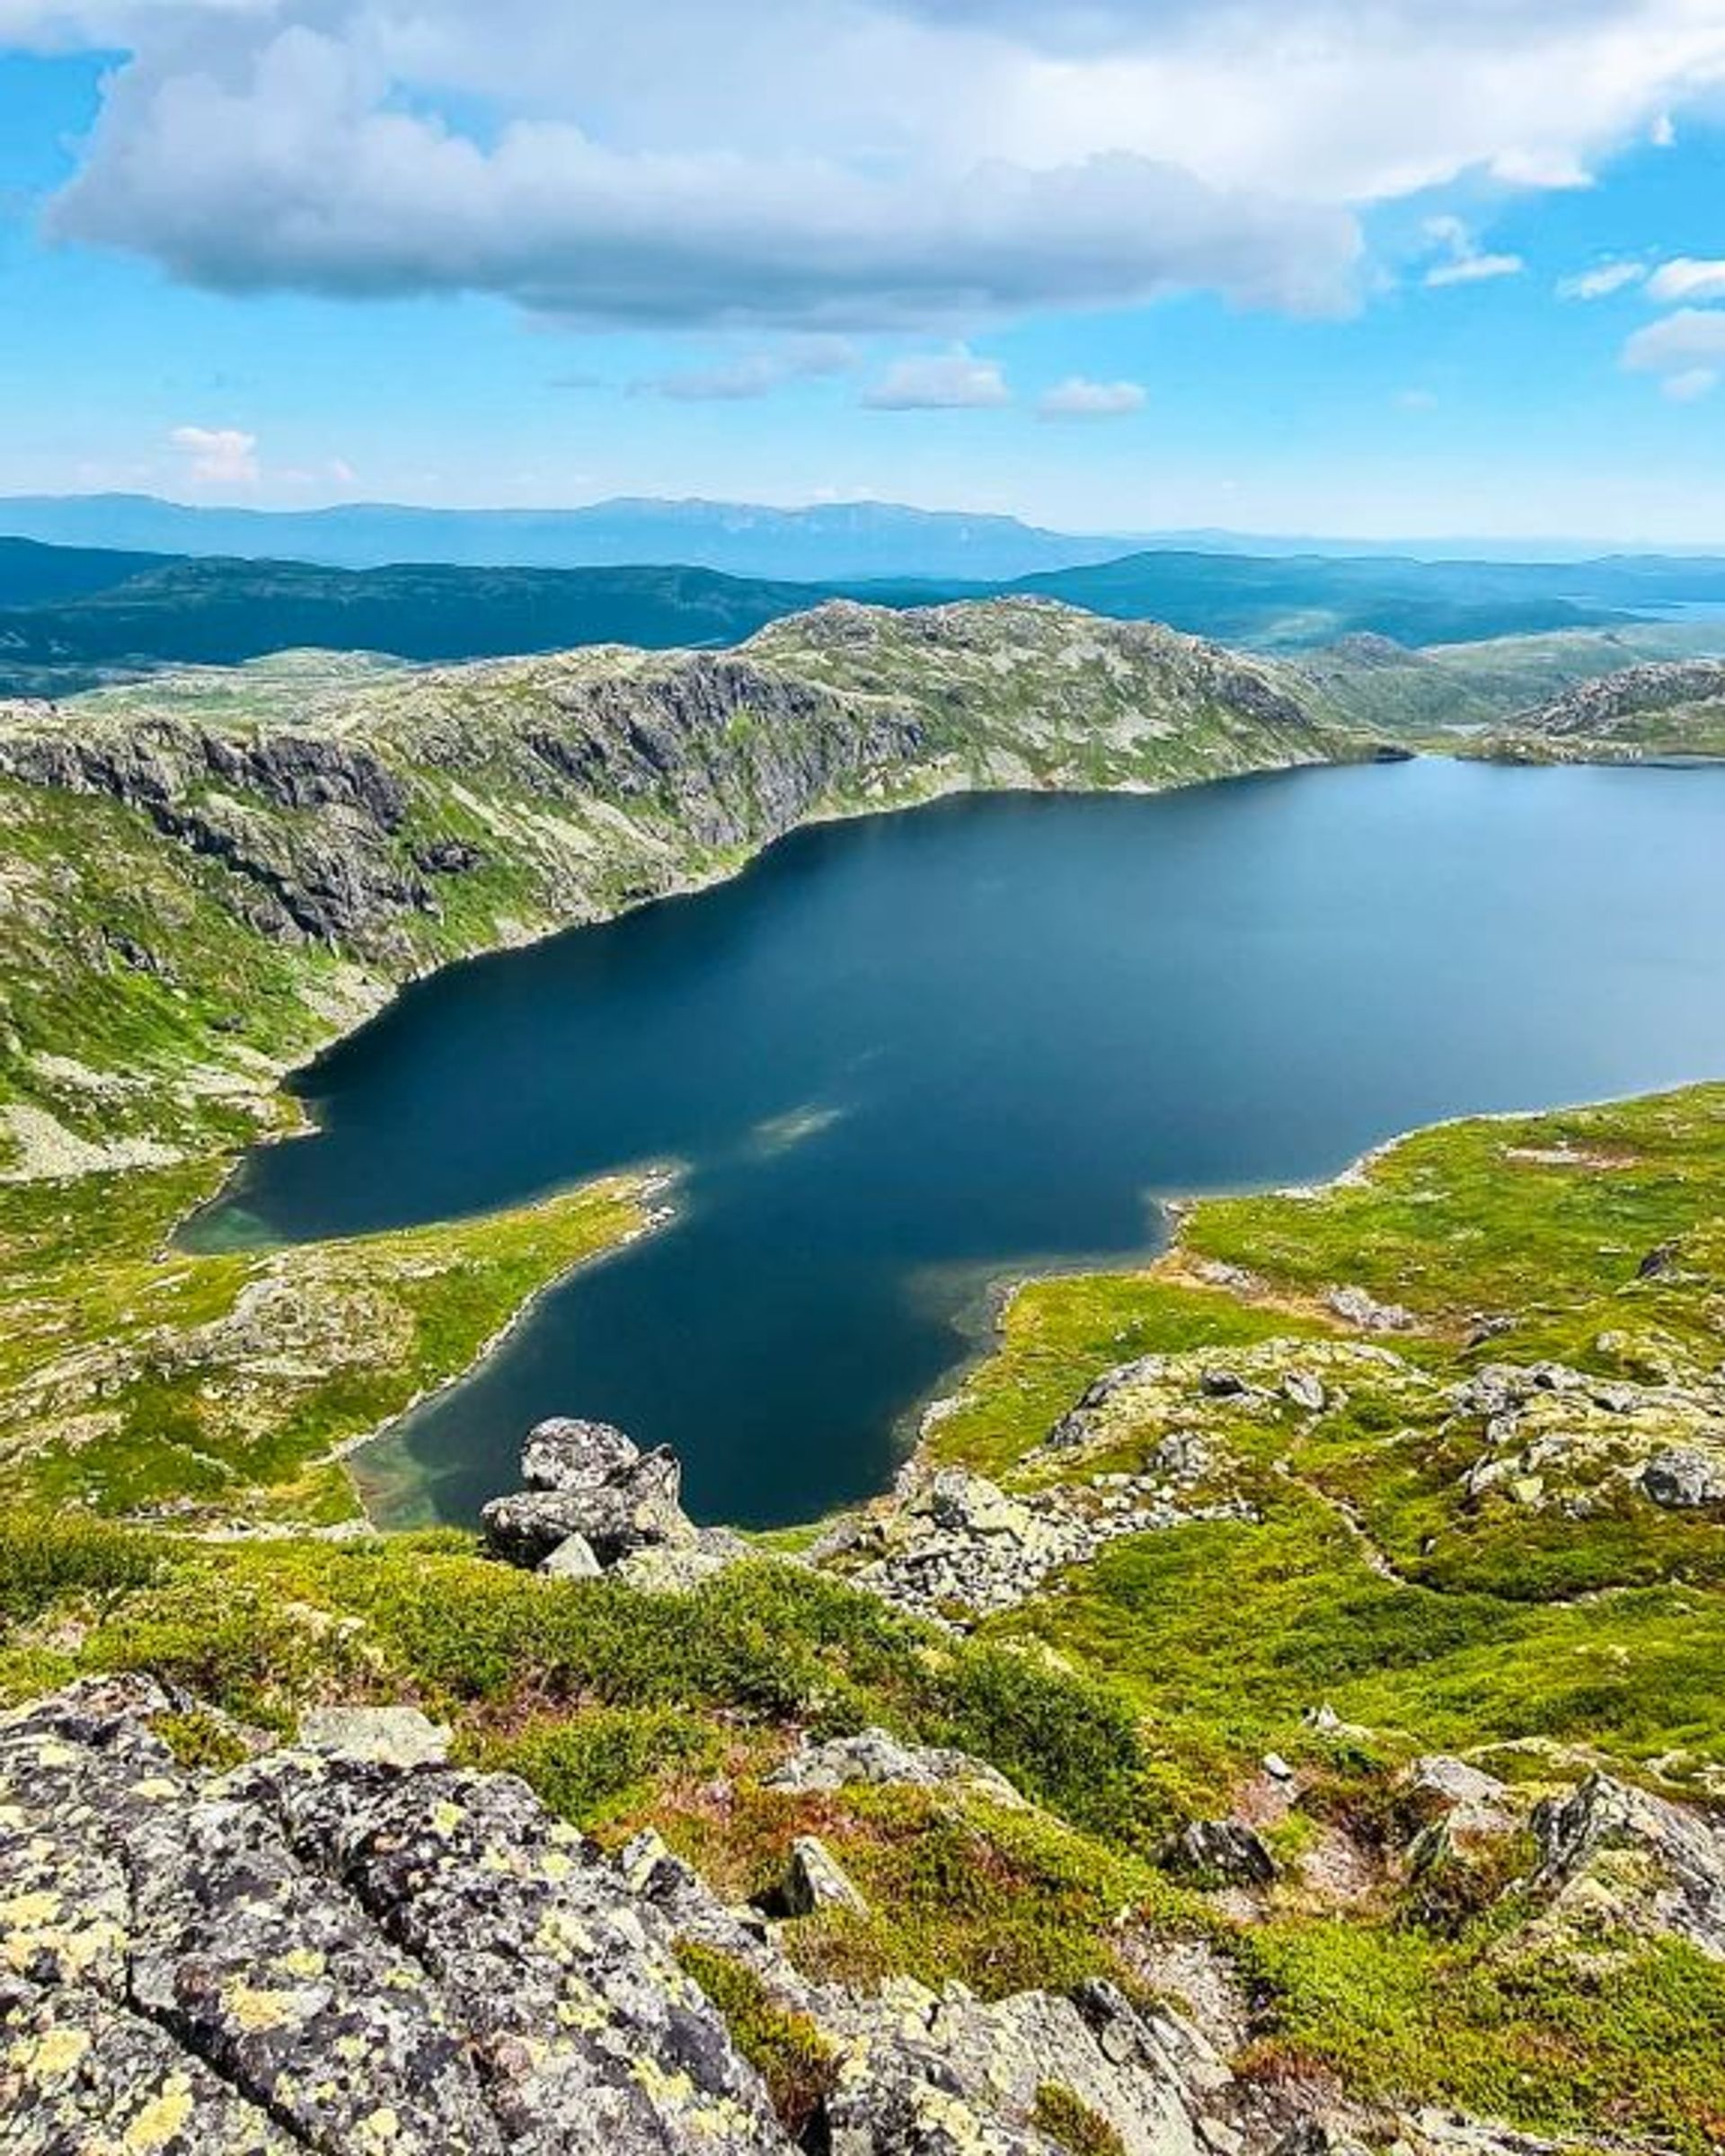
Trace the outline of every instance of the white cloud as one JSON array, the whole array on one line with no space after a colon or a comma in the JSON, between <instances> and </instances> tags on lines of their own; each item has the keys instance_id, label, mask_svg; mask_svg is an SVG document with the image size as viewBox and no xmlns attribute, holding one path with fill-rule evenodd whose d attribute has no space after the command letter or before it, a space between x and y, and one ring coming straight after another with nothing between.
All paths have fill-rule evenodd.
<instances>
[{"instance_id":1,"label":"white cloud","mask_svg":"<svg viewBox=\"0 0 1725 2156\"><path fill-rule=\"evenodd\" d=\"M1642 282L1648 275L1645 264L1628 259L1605 262L1560 279L1555 287L1557 296L1563 300L1589 302L1604 299Z\"/></svg>"},{"instance_id":2,"label":"white cloud","mask_svg":"<svg viewBox=\"0 0 1725 2156\"><path fill-rule=\"evenodd\" d=\"M1125 380L1103 382L1074 376L1046 391L1038 402L1038 415L1044 420L1104 420L1128 416L1142 410L1147 401L1146 389L1139 384Z\"/></svg>"},{"instance_id":3,"label":"white cloud","mask_svg":"<svg viewBox=\"0 0 1725 2156\"><path fill-rule=\"evenodd\" d=\"M631 384L633 393L656 394L679 402L738 402L762 398L793 381L829 378L853 371L859 362L855 348L844 339L808 338L775 350L756 350Z\"/></svg>"},{"instance_id":4,"label":"white cloud","mask_svg":"<svg viewBox=\"0 0 1725 2156\"><path fill-rule=\"evenodd\" d=\"M908 356L892 361L880 379L867 389L862 401L868 408L880 411L969 410L999 408L1012 402L1012 393L998 362L978 357L960 345L948 353Z\"/></svg>"},{"instance_id":5,"label":"white cloud","mask_svg":"<svg viewBox=\"0 0 1725 2156\"><path fill-rule=\"evenodd\" d=\"M1650 278L1647 288L1650 297L1661 304L1679 304L1725 300L1725 260L1703 260L1685 257L1674 259L1659 266Z\"/></svg>"},{"instance_id":6,"label":"white cloud","mask_svg":"<svg viewBox=\"0 0 1725 2156\"><path fill-rule=\"evenodd\" d=\"M1459 218L1446 216L1428 218L1422 229L1429 246L1440 256L1425 272L1423 282L1428 287L1436 288L1493 280L1521 274L1526 265L1519 255L1482 252L1468 227Z\"/></svg>"},{"instance_id":7,"label":"white cloud","mask_svg":"<svg viewBox=\"0 0 1725 2156\"><path fill-rule=\"evenodd\" d=\"M259 484L261 475L256 436L237 429L183 425L172 429L169 440L188 460L186 477L192 485L215 489L246 489Z\"/></svg>"},{"instance_id":8,"label":"white cloud","mask_svg":"<svg viewBox=\"0 0 1725 2156\"><path fill-rule=\"evenodd\" d=\"M57 221L66 234L144 252L184 279L226 290L296 288L341 295L473 289L582 321L663 325L961 326L994 314L1131 304L1197 285L1245 305L1322 311L1349 304L1359 256L1356 210L1478 172L1522 187L1564 186L1725 82L1725 11L1710 0L0 0L0 39L129 51ZM1477 253L1442 282L1506 274L1508 258Z\"/></svg>"},{"instance_id":9,"label":"white cloud","mask_svg":"<svg viewBox=\"0 0 1725 2156\"><path fill-rule=\"evenodd\" d=\"M1711 392L1725 367L1725 311L1691 308L1675 313L1636 331L1624 344L1622 358L1626 369L1657 376L1664 394L1679 402L1694 402Z\"/></svg>"}]
</instances>

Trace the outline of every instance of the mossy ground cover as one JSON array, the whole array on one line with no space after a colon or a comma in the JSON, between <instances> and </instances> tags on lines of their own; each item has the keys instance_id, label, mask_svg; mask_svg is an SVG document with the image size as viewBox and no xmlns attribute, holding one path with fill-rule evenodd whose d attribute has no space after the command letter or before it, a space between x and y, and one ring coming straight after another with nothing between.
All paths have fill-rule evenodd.
<instances>
[{"instance_id":1,"label":"mossy ground cover","mask_svg":"<svg viewBox=\"0 0 1725 2156\"><path fill-rule=\"evenodd\" d=\"M0 1486L13 1503L71 1503L105 1513L133 1514L164 1507L233 1517L336 1519L358 1509L339 1452L464 1369L528 1298L556 1277L643 1229L648 1216L641 1179L611 1179L488 1216L282 1250L191 1253L168 1244L173 1224L215 1180L197 1166L0 1187Z\"/></svg>"}]
</instances>

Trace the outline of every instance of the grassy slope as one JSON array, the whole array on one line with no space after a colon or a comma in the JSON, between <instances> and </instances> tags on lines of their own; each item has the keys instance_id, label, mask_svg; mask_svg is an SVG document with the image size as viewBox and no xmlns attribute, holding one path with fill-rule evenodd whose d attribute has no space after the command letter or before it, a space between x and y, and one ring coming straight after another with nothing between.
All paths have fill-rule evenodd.
<instances>
[{"instance_id":1,"label":"grassy slope","mask_svg":"<svg viewBox=\"0 0 1725 2156\"><path fill-rule=\"evenodd\" d=\"M1725 1534L1718 1522L1667 1514L1629 1493L1583 1520L1503 1497L1467 1499L1461 1477L1484 1448L1480 1432L1453 1418L1442 1391L1488 1362L1556 1358L1608 1378L1701 1375L1719 1364L1725 1318L1715 1287L1725 1235L1725 1089L1704 1088L1646 1101L1443 1127L1404 1141L1322 1194L1216 1199L1195 1207L1174 1250L1148 1274L1031 1282L1009 1307L1001 1348L930 1433L933 1455L1011 1478L1099 1369L1145 1352L1209 1346L1279 1368L1322 1359L1305 1344L1358 1340L1323 1300L1343 1284L1410 1308L1416 1329L1380 1337L1412 1374L1349 1374L1345 1398L1314 1420L1291 1408L1209 1418L1266 1525L1208 1524L1126 1544L1004 1630L1075 1647L1157 1701L1170 1784L1216 1799L1264 1748L1300 1751L1303 1711L1322 1703L1427 1747L1536 1737L1588 1745L1624 1763L1667 1755L1673 1773L1725 1770L1725 1732L1709 1705L1709 1655L1725 1651ZM1104 1465L1134 1465L1160 1430L1127 1422ZM1666 1243L1683 1252L1681 1269L1641 1280L1640 1260ZM1205 1272L1240 1267L1255 1284L1246 1295L1208 1284ZM1383 1564L1375 1570L1348 1517L1360 1521ZM1479 1312L1509 1322L1473 1345Z\"/></svg>"},{"instance_id":2,"label":"grassy slope","mask_svg":"<svg viewBox=\"0 0 1725 2156\"><path fill-rule=\"evenodd\" d=\"M1565 1784L1595 1761L1691 1794L1725 1766L1715 1683L1725 1645L1717 1520L1680 1521L1644 1503L1599 1515L1584 1544L1562 1513L1464 1505L1455 1477L1476 1439L1441 1429L1422 1392L1493 1356L1555 1353L1603 1372L1658 1365L1678 1376L1718 1364L1725 1188L1725 1088L1703 1088L1652 1100L1423 1132L1322 1193L1207 1202L1189 1217L1180 1246L1149 1273L1033 1282L1012 1303L999 1347L931 1435L935 1454L1029 1483L1059 1471L1036 1446L1100 1369L1146 1351L1235 1363L1261 1382L1293 1365L1328 1370L1326 1412L1186 1401L1261 1523L1196 1524L1128 1541L964 1642L900 1617L835 1581L762 1561L685 1599L538 1583L477 1560L454 1534L354 1543L204 1547L79 1525L0 1529L4 1686L19 1693L80 1667L147 1666L266 1720L315 1697L411 1697L456 1720L466 1755L525 1772L555 1807L614 1840L650 1821L731 1895L761 1892L778 1877L794 1834L821 1833L869 1895L875 1913L798 1920L786 1940L810 1972L864 1983L897 1969L998 1992L1102 1973L1142 1993L1163 1940L1201 1938L1235 1964L1258 2000L1242 2063L1265 2078L1327 2076L1358 2097L1450 2103L1588 2141L1619 2134L1701 2155L1722 2132L1715 2064L1725 2039L1725 1969L1673 1943L1614 1941L1607 1982L1508 1900L1436 1908L1390 1882L1337 1916L1291 1879L1261 1922L1243 1925L1154 1865L1168 1825L1234 1804L1270 1745L1295 1760L1313 1786L1274 1837L1289 1860L1331 1821L1387 1818L1396 1763L1426 1748L1461 1749L1525 1785ZM850 1729L872 1720L994 1758L1048 1809L1021 1816L948 1791L773 1792L762 1780L801 1728ZM1338 1281L1405 1301L1418 1324L1388 1338L1413 1379L1365 1383L1362 1348L1322 1302ZM1083 1458L1082 1471L1133 1464L1172 1419L1129 1407ZM788 2073L803 2041L742 1997L730 2002ZM1470 1347L1469 1320L1480 1309L1516 1314L1516 1330ZM1640 1255L1671 1242L1682 1265L1642 1281ZM1347 1726L1325 1732L1303 1718L1327 1701Z\"/></svg>"},{"instance_id":3,"label":"grassy slope","mask_svg":"<svg viewBox=\"0 0 1725 2156\"><path fill-rule=\"evenodd\" d=\"M1358 638L1283 663L1317 710L1336 723L1373 727L1393 736L1443 745L1455 729L1498 726L1513 713L1550 702L1578 684L1641 664L1714 653L1725 646L1725 624L1636 623L1615 628L1510 636L1409 649Z\"/></svg>"},{"instance_id":4,"label":"grassy slope","mask_svg":"<svg viewBox=\"0 0 1725 2156\"><path fill-rule=\"evenodd\" d=\"M159 1507L198 1518L340 1520L358 1511L340 1451L468 1366L526 1299L569 1269L643 1229L647 1217L641 1184L618 1179L482 1218L283 1250L190 1255L165 1244L175 1218L214 1187L208 1166L193 1166L0 1187L0 1493L10 1502L135 1513Z\"/></svg>"}]
</instances>

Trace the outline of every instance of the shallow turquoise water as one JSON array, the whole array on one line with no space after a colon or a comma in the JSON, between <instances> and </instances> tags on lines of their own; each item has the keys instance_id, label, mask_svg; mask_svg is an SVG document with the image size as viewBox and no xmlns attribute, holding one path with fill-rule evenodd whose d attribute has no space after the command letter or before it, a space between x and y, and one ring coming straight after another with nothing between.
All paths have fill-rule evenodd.
<instances>
[{"instance_id":1,"label":"shallow turquoise water","mask_svg":"<svg viewBox=\"0 0 1725 2156\"><path fill-rule=\"evenodd\" d=\"M1388 1133L1456 1112L1537 1106L1725 1074L1725 771L1517 770L1427 761L1253 780L1162 797L977 799L793 835L730 885L452 970L417 986L305 1075L321 1135L256 1153L229 1202L284 1238L321 1236L491 1207L612 1166L651 1159L686 1162L675 1226L553 1292L482 1373L411 1418L358 1462L386 1517L465 1519L512 1479L520 1434L548 1412L600 1415L682 1452L696 1512L757 1525L806 1518L885 1483L907 1417L960 1358L987 1280L1031 1267L1141 1251L1157 1234L1156 1196L1323 1176Z\"/></svg>"}]
</instances>

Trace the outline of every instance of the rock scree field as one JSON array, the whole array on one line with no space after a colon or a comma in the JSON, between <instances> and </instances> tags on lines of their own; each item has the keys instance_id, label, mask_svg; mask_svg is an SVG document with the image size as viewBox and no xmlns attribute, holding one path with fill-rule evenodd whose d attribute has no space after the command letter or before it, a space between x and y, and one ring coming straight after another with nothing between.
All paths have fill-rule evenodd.
<instances>
[{"instance_id":1,"label":"rock scree field","mask_svg":"<svg viewBox=\"0 0 1725 2156\"><path fill-rule=\"evenodd\" d=\"M722 875L795 822L981 787L1145 788L1400 752L1295 671L1160 631L1021 599L890 615L841 604L767 629L732 655L597 652L420 673L312 655L0 711L0 2147L183 2152L829 2151L836 2156L1297 2156L1402 2147L1413 2156L1702 2155L1725 2128L1725 1087L1439 1126L1393 1142L1325 1187L1198 1201L1154 1263L1024 1283L890 1491L839 1516L752 1537L689 1521L676 1457L588 1419L540 1427L482 1533L376 1533L354 1503L350 1447L475 1359L548 1283L653 1227L676 1188L637 1168L493 1215L290 1248L180 1249L172 1233L258 1135L292 1126L280 1076L430 968ZM1487 754L1707 755L1710 684L1685 676L1528 711Z\"/></svg>"}]
</instances>

